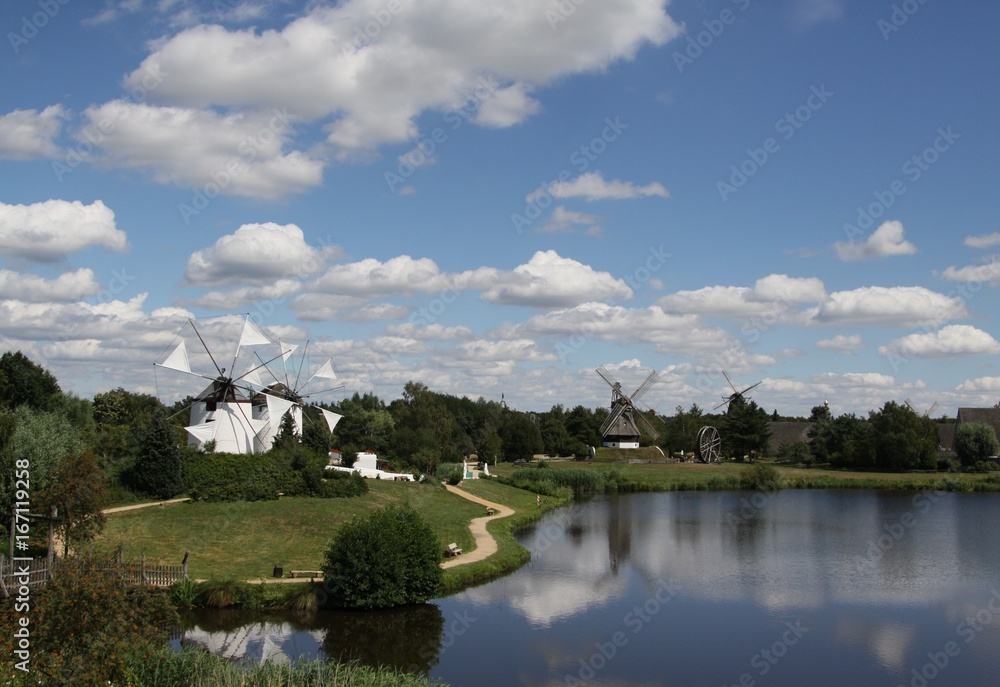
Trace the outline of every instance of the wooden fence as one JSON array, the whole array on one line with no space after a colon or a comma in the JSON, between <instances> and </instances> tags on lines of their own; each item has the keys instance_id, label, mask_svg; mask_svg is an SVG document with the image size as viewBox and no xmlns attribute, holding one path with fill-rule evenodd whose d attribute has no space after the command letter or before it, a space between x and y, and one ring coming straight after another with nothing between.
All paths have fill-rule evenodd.
<instances>
[{"instance_id":1,"label":"wooden fence","mask_svg":"<svg viewBox=\"0 0 1000 687\"><path fill-rule=\"evenodd\" d=\"M23 560L11 559L0 552L0 594L4 597L17 596L19 587L26 585L31 587L44 585L49 578L50 571L48 559L35 559Z\"/></svg>"},{"instance_id":2,"label":"wooden fence","mask_svg":"<svg viewBox=\"0 0 1000 687\"><path fill-rule=\"evenodd\" d=\"M60 568L68 566L82 567L86 566L91 570L101 570L117 575L130 584L142 584L157 587L166 587L180 580L188 577L187 568L188 554L186 553L181 565L147 564L143 553L139 562L123 562L120 549L115 557L106 565L93 566L79 558L56 560L51 566L46 559L32 559L28 561L12 560L0 553L0 596L7 597L16 595L19 587L26 583L30 587L41 586L47 583L51 576L59 574ZM26 567L27 581L24 576Z\"/></svg>"}]
</instances>

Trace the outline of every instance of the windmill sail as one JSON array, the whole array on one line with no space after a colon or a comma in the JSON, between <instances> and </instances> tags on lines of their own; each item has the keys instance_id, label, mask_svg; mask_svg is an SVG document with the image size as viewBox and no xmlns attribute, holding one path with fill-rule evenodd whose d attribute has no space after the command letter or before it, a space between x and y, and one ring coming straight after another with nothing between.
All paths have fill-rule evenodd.
<instances>
[{"instance_id":1,"label":"windmill sail","mask_svg":"<svg viewBox=\"0 0 1000 687\"><path fill-rule=\"evenodd\" d=\"M239 344L237 349L247 346L263 345L272 343L271 339L255 324L252 322L248 316L245 321Z\"/></svg>"},{"instance_id":2,"label":"windmill sail","mask_svg":"<svg viewBox=\"0 0 1000 687\"><path fill-rule=\"evenodd\" d=\"M333 369L332 360L328 359L310 379L321 378L334 380L338 379L336 373Z\"/></svg>"},{"instance_id":3,"label":"windmill sail","mask_svg":"<svg viewBox=\"0 0 1000 687\"><path fill-rule=\"evenodd\" d=\"M342 415L320 408L321 411L328 425L331 432L332 433L340 419L342 419Z\"/></svg>"},{"instance_id":4,"label":"windmill sail","mask_svg":"<svg viewBox=\"0 0 1000 687\"><path fill-rule=\"evenodd\" d=\"M281 351L281 355L284 362L287 362L289 358L299 347L297 344L292 344L284 342L280 342Z\"/></svg>"},{"instance_id":5,"label":"windmill sail","mask_svg":"<svg viewBox=\"0 0 1000 687\"><path fill-rule=\"evenodd\" d=\"M185 430L197 440L199 445L215 439L217 425L214 421L201 424L185 427Z\"/></svg>"},{"instance_id":6,"label":"windmill sail","mask_svg":"<svg viewBox=\"0 0 1000 687\"><path fill-rule=\"evenodd\" d=\"M173 369L190 374L193 374L191 369L185 341L181 340L179 344L161 364L161 366Z\"/></svg>"}]
</instances>

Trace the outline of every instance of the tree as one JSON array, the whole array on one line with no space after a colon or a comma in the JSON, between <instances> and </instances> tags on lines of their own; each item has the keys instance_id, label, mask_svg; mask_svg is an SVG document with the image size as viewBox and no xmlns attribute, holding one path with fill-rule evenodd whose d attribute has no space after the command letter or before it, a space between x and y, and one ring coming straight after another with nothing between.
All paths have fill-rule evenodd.
<instances>
[{"instance_id":1,"label":"tree","mask_svg":"<svg viewBox=\"0 0 1000 687\"><path fill-rule=\"evenodd\" d=\"M964 422L956 428L955 441L955 449L963 466L969 466L997 455L1000 451L1000 442L997 438L994 428L990 424L973 422Z\"/></svg>"},{"instance_id":2,"label":"tree","mask_svg":"<svg viewBox=\"0 0 1000 687\"><path fill-rule=\"evenodd\" d=\"M674 416L664 418L664 423L666 427L663 437L663 445L671 453L681 451L688 453L693 453L697 445L697 437L699 429L706 424L702 409L696 404L692 404L689 410L685 411L681 405L676 406Z\"/></svg>"},{"instance_id":3,"label":"tree","mask_svg":"<svg viewBox=\"0 0 1000 687\"><path fill-rule=\"evenodd\" d=\"M170 498L184 491L181 451L176 442L173 427L169 421L164 410L158 409L154 413L147 427L141 432L138 443L139 448L136 463L133 469L131 481L137 489L156 498L163 499Z\"/></svg>"},{"instance_id":4,"label":"tree","mask_svg":"<svg viewBox=\"0 0 1000 687\"><path fill-rule=\"evenodd\" d=\"M39 494L38 499L47 513L53 507L57 508L60 522L58 526L64 546L64 556L68 554L71 544L88 541L102 530L105 520L102 510L107 501L104 477L93 455L88 453L66 455L61 459L54 478L46 490Z\"/></svg>"},{"instance_id":5,"label":"tree","mask_svg":"<svg viewBox=\"0 0 1000 687\"><path fill-rule=\"evenodd\" d=\"M509 410L499 431L501 439L503 455L505 461L524 460L532 460L534 454L539 453L545 449L539 429L526 414Z\"/></svg>"},{"instance_id":6,"label":"tree","mask_svg":"<svg viewBox=\"0 0 1000 687\"><path fill-rule=\"evenodd\" d=\"M299 440L292 415L291 410L287 410L283 415L280 422L278 431L273 440L271 449L278 449L287 446L298 444Z\"/></svg>"},{"instance_id":7,"label":"tree","mask_svg":"<svg viewBox=\"0 0 1000 687\"><path fill-rule=\"evenodd\" d=\"M928 470L936 468L936 448L938 444L938 430L933 420L919 415L907 407L889 400L881 410L870 414L872 429L875 466L883 470L896 471L921 469Z\"/></svg>"},{"instance_id":8,"label":"tree","mask_svg":"<svg viewBox=\"0 0 1000 687\"><path fill-rule=\"evenodd\" d=\"M424 603L439 592L442 572L440 567L441 549L437 537L429 525L408 505L388 507L348 522L337 531L326 554L324 576L331 604L338 607L373 609Z\"/></svg>"},{"instance_id":9,"label":"tree","mask_svg":"<svg viewBox=\"0 0 1000 687\"><path fill-rule=\"evenodd\" d=\"M828 463L833 467L857 469L870 469L875 466L874 449L872 442L872 429L869 421L851 414L845 414L833 419L828 417L818 420L809 432L809 448L815 462Z\"/></svg>"},{"instance_id":10,"label":"tree","mask_svg":"<svg viewBox=\"0 0 1000 687\"><path fill-rule=\"evenodd\" d=\"M771 435L769 423L770 419L766 411L757 405L755 401L746 402L742 397L737 397L730 402L728 411L723 420L723 440L726 444L731 454L738 458L756 453L763 454L767 452Z\"/></svg>"},{"instance_id":11,"label":"tree","mask_svg":"<svg viewBox=\"0 0 1000 687\"><path fill-rule=\"evenodd\" d=\"M33 362L21 352L5 352L0 358L0 404L11 409L24 405L33 409L46 411L57 409L62 392L57 381L47 370Z\"/></svg>"}]
</instances>

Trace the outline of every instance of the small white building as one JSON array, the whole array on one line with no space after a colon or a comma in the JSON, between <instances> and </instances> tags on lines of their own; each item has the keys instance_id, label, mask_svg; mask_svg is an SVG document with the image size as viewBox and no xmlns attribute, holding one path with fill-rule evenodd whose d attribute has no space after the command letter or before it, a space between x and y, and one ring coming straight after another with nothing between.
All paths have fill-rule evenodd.
<instances>
[{"instance_id":1,"label":"small white building","mask_svg":"<svg viewBox=\"0 0 1000 687\"><path fill-rule=\"evenodd\" d=\"M376 454L370 451L358 452L353 467L346 467L336 464L332 464L334 460L340 463L340 451L334 451L329 454L332 463L326 466L326 470L333 470L351 473L356 472L364 478L373 479L385 479L399 481L414 481L412 474L390 472L384 469L387 465L387 461L379 461Z\"/></svg>"}]
</instances>

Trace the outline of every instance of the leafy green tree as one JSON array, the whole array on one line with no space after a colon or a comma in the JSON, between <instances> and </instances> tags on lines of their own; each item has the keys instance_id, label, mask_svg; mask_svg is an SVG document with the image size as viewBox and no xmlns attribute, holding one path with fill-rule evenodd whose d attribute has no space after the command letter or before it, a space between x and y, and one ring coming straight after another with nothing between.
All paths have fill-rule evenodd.
<instances>
[{"instance_id":1,"label":"leafy green tree","mask_svg":"<svg viewBox=\"0 0 1000 687\"><path fill-rule=\"evenodd\" d=\"M309 406L303 409L302 444L315 453L327 456L333 446L333 437L325 421L315 407Z\"/></svg>"},{"instance_id":2,"label":"leafy green tree","mask_svg":"<svg viewBox=\"0 0 1000 687\"><path fill-rule=\"evenodd\" d=\"M283 415L280 422L278 431L272 442L272 450L299 443L299 437L297 433L292 415L291 410L287 410Z\"/></svg>"},{"instance_id":3,"label":"leafy green tree","mask_svg":"<svg viewBox=\"0 0 1000 687\"><path fill-rule=\"evenodd\" d=\"M685 411L681 405L676 406L674 417L664 418L665 430L663 438L663 446L668 449L671 453L681 451L692 453L697 449L697 437L699 429L707 423L702 410L697 404L692 404L689 410Z\"/></svg>"},{"instance_id":4,"label":"leafy green tree","mask_svg":"<svg viewBox=\"0 0 1000 687\"><path fill-rule=\"evenodd\" d=\"M5 352L0 358L0 405L12 409L24 405L37 410L48 411L55 410L60 404L61 390L54 376L42 367L32 361L21 352Z\"/></svg>"},{"instance_id":5,"label":"leafy green tree","mask_svg":"<svg viewBox=\"0 0 1000 687\"><path fill-rule=\"evenodd\" d=\"M390 448L395 422L394 418L385 405L376 395L368 393L361 395L354 393L352 397L344 400L333 410L343 416L334 431L334 445L339 446L350 444L379 453L384 453Z\"/></svg>"},{"instance_id":6,"label":"leafy green tree","mask_svg":"<svg viewBox=\"0 0 1000 687\"><path fill-rule=\"evenodd\" d=\"M326 555L324 575L330 603L337 607L373 609L424 603L438 594L442 572L440 567L441 547L431 527L408 505L388 507L344 524L334 536Z\"/></svg>"},{"instance_id":7,"label":"leafy green tree","mask_svg":"<svg viewBox=\"0 0 1000 687\"><path fill-rule=\"evenodd\" d=\"M501 456L503 445L496 425L491 422L480 429L478 434L476 450L480 460L487 462L496 461Z\"/></svg>"},{"instance_id":8,"label":"leafy green tree","mask_svg":"<svg viewBox=\"0 0 1000 687\"><path fill-rule=\"evenodd\" d=\"M607 415L607 410L603 408L597 411L578 405L568 412L565 419L566 429L571 438L586 446L601 446L602 438L599 431L602 424Z\"/></svg>"},{"instance_id":9,"label":"leafy green tree","mask_svg":"<svg viewBox=\"0 0 1000 687\"><path fill-rule=\"evenodd\" d=\"M392 403L390 409L395 422L392 444L400 449L396 451L398 458L413 465L412 457L423 449L422 453L435 452L442 459L457 459L460 454L455 442L457 423L455 418L449 410L441 395L432 392L422 383L411 381L404 386L402 398Z\"/></svg>"},{"instance_id":10,"label":"leafy green tree","mask_svg":"<svg viewBox=\"0 0 1000 687\"><path fill-rule=\"evenodd\" d=\"M503 457L505 461L524 460L532 460L534 455L543 451L544 447L541 433L539 429L526 414L516 411L509 411L505 417L499 432L502 442Z\"/></svg>"},{"instance_id":11,"label":"leafy green tree","mask_svg":"<svg viewBox=\"0 0 1000 687\"><path fill-rule=\"evenodd\" d=\"M1000 451L1000 446L994 429L991 425L984 423L969 422L958 425L955 435L955 450L963 466L969 466L997 455Z\"/></svg>"},{"instance_id":12,"label":"leafy green tree","mask_svg":"<svg viewBox=\"0 0 1000 687\"><path fill-rule=\"evenodd\" d=\"M873 411L870 415L872 430L875 465L878 469L890 471L915 470L930 470L936 468L936 448L938 444L938 431L934 420L919 415L904 405L889 400L878 413Z\"/></svg>"},{"instance_id":13,"label":"leafy green tree","mask_svg":"<svg viewBox=\"0 0 1000 687\"><path fill-rule=\"evenodd\" d=\"M164 499L170 498L184 491L182 467L182 452L177 444L173 428L168 420L164 410L158 408L153 414L149 423L140 433L138 443L138 456L131 477L132 484L139 490L155 498Z\"/></svg>"},{"instance_id":14,"label":"leafy green tree","mask_svg":"<svg viewBox=\"0 0 1000 687\"><path fill-rule=\"evenodd\" d=\"M549 455L564 456L572 454L576 445L566 428L566 414L561 405L555 405L546 413L542 417L539 428L543 442L544 452Z\"/></svg>"},{"instance_id":15,"label":"leafy green tree","mask_svg":"<svg viewBox=\"0 0 1000 687\"><path fill-rule=\"evenodd\" d=\"M65 456L83 452L85 447L78 431L63 414L33 409L25 404L15 409L16 428L10 443L10 450L15 460L29 460L31 474L32 490L43 491L48 488L56 473L60 460Z\"/></svg>"}]
</instances>

